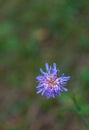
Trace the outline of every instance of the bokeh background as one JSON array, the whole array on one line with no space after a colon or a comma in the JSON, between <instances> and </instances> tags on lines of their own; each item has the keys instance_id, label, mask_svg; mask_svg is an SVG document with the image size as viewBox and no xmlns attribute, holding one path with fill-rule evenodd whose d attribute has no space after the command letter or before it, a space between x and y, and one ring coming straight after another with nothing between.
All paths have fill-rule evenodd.
<instances>
[{"instance_id":1,"label":"bokeh background","mask_svg":"<svg viewBox=\"0 0 89 130\"><path fill-rule=\"evenodd\" d=\"M88 124L89 118L89 0L0 0L0 130L63 130L89 130ZM70 90L66 93L62 93L61 97L56 98L47 100L46 98L36 94L36 87L37 83L35 79L36 76L40 74L39 69L41 67L45 69L44 63L47 62L51 65L53 62L57 62L57 67L61 70L60 74L65 73L65 75L70 75L71 78L66 87Z\"/></svg>"}]
</instances>

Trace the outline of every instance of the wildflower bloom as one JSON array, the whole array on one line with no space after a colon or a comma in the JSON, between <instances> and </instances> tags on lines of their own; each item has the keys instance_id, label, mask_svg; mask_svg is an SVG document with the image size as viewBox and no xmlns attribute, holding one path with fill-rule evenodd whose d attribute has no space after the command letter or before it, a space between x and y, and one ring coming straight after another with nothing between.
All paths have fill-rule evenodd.
<instances>
[{"instance_id":1,"label":"wildflower bloom","mask_svg":"<svg viewBox=\"0 0 89 130\"><path fill-rule=\"evenodd\" d=\"M37 94L41 93L42 97L44 95L48 98L54 98L55 96L59 96L61 95L61 91L68 91L68 89L64 87L69 79L70 79L70 76L64 76L64 74L63 74L59 77L58 78L58 73L61 71L56 68L56 63L53 63L53 66L49 66L48 63L45 64L46 68L46 72L43 71L41 67L40 70L40 71L42 75L37 76L36 79L39 83L37 87L36 87L38 91L37 90Z\"/></svg>"}]
</instances>

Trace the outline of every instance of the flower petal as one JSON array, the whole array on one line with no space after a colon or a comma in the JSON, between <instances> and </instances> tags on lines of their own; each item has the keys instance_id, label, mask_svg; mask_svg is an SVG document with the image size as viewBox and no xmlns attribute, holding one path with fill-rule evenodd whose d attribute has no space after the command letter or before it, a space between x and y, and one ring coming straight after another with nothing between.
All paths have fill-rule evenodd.
<instances>
[{"instance_id":1,"label":"flower petal","mask_svg":"<svg viewBox=\"0 0 89 130\"><path fill-rule=\"evenodd\" d=\"M40 68L40 72L44 75L48 74L42 70L42 68Z\"/></svg>"},{"instance_id":2,"label":"flower petal","mask_svg":"<svg viewBox=\"0 0 89 130\"><path fill-rule=\"evenodd\" d=\"M44 89L39 89L37 92L37 94L41 93L43 90Z\"/></svg>"},{"instance_id":3,"label":"flower petal","mask_svg":"<svg viewBox=\"0 0 89 130\"><path fill-rule=\"evenodd\" d=\"M49 66L48 63L45 63L46 68L47 72L49 70Z\"/></svg>"}]
</instances>

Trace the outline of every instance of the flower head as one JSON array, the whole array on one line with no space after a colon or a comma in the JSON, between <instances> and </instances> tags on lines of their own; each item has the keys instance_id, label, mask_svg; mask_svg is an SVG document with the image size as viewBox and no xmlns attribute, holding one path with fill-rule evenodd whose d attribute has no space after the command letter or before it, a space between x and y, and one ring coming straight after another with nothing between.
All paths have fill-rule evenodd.
<instances>
[{"instance_id":1,"label":"flower head","mask_svg":"<svg viewBox=\"0 0 89 130\"><path fill-rule=\"evenodd\" d=\"M58 78L58 73L61 71L56 68L56 63L53 63L53 66L49 66L48 63L45 63L46 68L46 72L43 71L41 67L40 70L40 71L42 75L37 76L36 79L38 82L39 82L37 87L36 87L38 91L37 90L37 94L41 93L41 95L44 95L48 98L54 98L56 96L60 96L62 91L68 91L68 89L64 87L69 79L70 79L70 76L64 76L64 74L63 74L59 77Z\"/></svg>"}]
</instances>

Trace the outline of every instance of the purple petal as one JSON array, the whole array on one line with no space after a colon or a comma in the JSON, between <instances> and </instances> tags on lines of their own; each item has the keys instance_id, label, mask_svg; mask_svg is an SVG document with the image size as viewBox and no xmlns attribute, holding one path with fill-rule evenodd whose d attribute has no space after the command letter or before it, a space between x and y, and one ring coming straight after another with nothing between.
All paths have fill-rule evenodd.
<instances>
[{"instance_id":1,"label":"purple petal","mask_svg":"<svg viewBox=\"0 0 89 130\"><path fill-rule=\"evenodd\" d=\"M56 63L53 63L52 73L56 75L58 75L56 74L60 72L60 70L57 70L56 67Z\"/></svg>"},{"instance_id":2,"label":"purple petal","mask_svg":"<svg viewBox=\"0 0 89 130\"><path fill-rule=\"evenodd\" d=\"M41 95L43 96L45 92L45 90L44 88Z\"/></svg>"},{"instance_id":3,"label":"purple petal","mask_svg":"<svg viewBox=\"0 0 89 130\"><path fill-rule=\"evenodd\" d=\"M72 77L68 76L64 76L62 77L64 81L66 81L70 79Z\"/></svg>"},{"instance_id":4,"label":"purple petal","mask_svg":"<svg viewBox=\"0 0 89 130\"><path fill-rule=\"evenodd\" d=\"M37 94L41 93L43 90L44 89L39 89L37 92Z\"/></svg>"},{"instance_id":5,"label":"purple petal","mask_svg":"<svg viewBox=\"0 0 89 130\"><path fill-rule=\"evenodd\" d=\"M36 88L41 88L43 85L43 83L39 83L37 87L36 85Z\"/></svg>"},{"instance_id":6,"label":"purple petal","mask_svg":"<svg viewBox=\"0 0 89 130\"><path fill-rule=\"evenodd\" d=\"M66 91L64 92L68 91L68 89L64 87L62 87L62 90Z\"/></svg>"},{"instance_id":7,"label":"purple petal","mask_svg":"<svg viewBox=\"0 0 89 130\"><path fill-rule=\"evenodd\" d=\"M53 66L56 71L56 63L53 63Z\"/></svg>"},{"instance_id":8,"label":"purple petal","mask_svg":"<svg viewBox=\"0 0 89 130\"><path fill-rule=\"evenodd\" d=\"M39 80L43 80L44 78L44 76L37 76L36 78L39 82Z\"/></svg>"},{"instance_id":9,"label":"purple petal","mask_svg":"<svg viewBox=\"0 0 89 130\"><path fill-rule=\"evenodd\" d=\"M42 70L42 68L40 68L40 72L44 75L48 74Z\"/></svg>"},{"instance_id":10,"label":"purple petal","mask_svg":"<svg viewBox=\"0 0 89 130\"><path fill-rule=\"evenodd\" d=\"M46 69L48 72L49 68L48 63L45 63Z\"/></svg>"}]
</instances>

